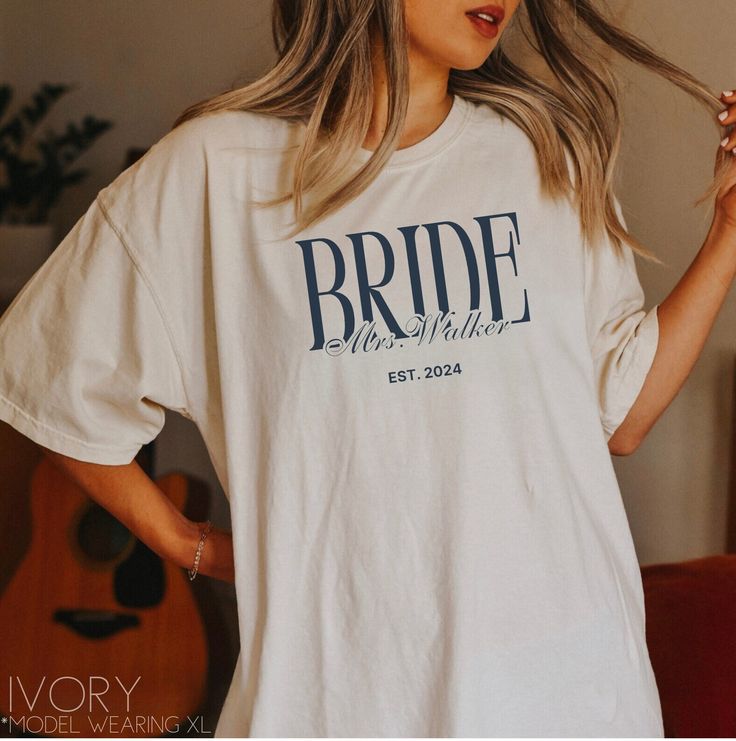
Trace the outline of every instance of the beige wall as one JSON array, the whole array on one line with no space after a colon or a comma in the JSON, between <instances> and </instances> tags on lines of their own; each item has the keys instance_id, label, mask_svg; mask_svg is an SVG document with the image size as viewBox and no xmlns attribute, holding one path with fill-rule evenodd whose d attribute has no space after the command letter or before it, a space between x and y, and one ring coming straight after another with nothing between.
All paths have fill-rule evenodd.
<instances>
[{"instance_id":1,"label":"beige wall","mask_svg":"<svg viewBox=\"0 0 736 741\"><path fill-rule=\"evenodd\" d=\"M167 131L176 114L189 103L261 73L272 56L268 0L4 0L0 5L0 70L23 93L30 93L40 80L77 82L80 88L61 103L52 118L56 126L87 113L113 119L117 125L79 162L94 172L84 186L67 195L54 217L61 237L98 191L118 173L128 146L148 146ZM635 455L615 461L640 560L645 563L694 557L723 550L727 495L736 300L731 293L703 353L685 387ZM626 91L624 151L619 191L630 228L668 264L665 268L638 263L649 304L663 300L694 257L708 228L708 208L693 209L692 202L709 180L720 133L707 114L678 90L625 64L630 83ZM644 39L717 90L736 84L733 31L736 26L735 0L607 0L610 8ZM160 471L181 468L216 482L198 433L191 423L171 413L159 439ZM220 492L216 498L215 519L227 522L227 506Z\"/></svg>"}]
</instances>

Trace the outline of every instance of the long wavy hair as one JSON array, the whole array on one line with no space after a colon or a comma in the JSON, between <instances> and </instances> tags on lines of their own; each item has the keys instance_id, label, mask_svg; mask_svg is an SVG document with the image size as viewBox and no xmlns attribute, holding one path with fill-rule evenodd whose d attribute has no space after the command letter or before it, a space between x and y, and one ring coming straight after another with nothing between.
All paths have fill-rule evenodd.
<instances>
[{"instance_id":1,"label":"long wavy hair","mask_svg":"<svg viewBox=\"0 0 736 741\"><path fill-rule=\"evenodd\" d=\"M404 15L404 0L273 0L272 33L278 59L260 79L188 106L175 120L172 129L190 119L217 111L247 109L303 124L305 130L296 155L290 191L256 205L265 206L294 200L294 234L357 197L377 176L396 147L403 128L409 96L408 38ZM593 241L604 228L617 248L625 241L640 256L662 263L628 231L618 218L612 187L621 138L620 81L608 56L609 49L669 80L715 113L723 107L717 94L689 73L659 55L643 41L612 22L599 11L594 0L523 0L489 57L476 70L450 70L448 92L489 105L523 129L535 147L544 195L571 199L579 211L583 238ZM373 104L373 41L381 42L388 87L387 125L378 147L360 169L347 166L367 135ZM506 50L510 32L515 25L551 75L540 75L511 60ZM727 171L727 152L719 152L712 182L694 206L718 193ZM312 188L320 195L305 207L303 195Z\"/></svg>"}]
</instances>

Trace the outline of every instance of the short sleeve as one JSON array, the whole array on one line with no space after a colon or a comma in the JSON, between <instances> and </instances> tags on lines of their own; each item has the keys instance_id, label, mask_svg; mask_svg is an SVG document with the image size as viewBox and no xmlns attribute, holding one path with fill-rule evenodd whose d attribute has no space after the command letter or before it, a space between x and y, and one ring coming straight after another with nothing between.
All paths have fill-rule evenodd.
<instances>
[{"instance_id":1,"label":"short sleeve","mask_svg":"<svg viewBox=\"0 0 736 741\"><path fill-rule=\"evenodd\" d=\"M141 447L157 436L165 422L165 407L189 417L180 367L161 306L144 272L133 258L96 199L13 300L0 319L0 419L44 447L76 459L117 466L131 462Z\"/></svg>"},{"instance_id":2,"label":"short sleeve","mask_svg":"<svg viewBox=\"0 0 736 741\"><path fill-rule=\"evenodd\" d=\"M634 252L628 244L623 244L621 253L606 238L602 244L586 245L585 270L585 297L588 338L592 354L599 411L606 442L610 439L635 402L653 362L658 343L659 333L657 305L645 310L645 297L637 272ZM614 198L615 207L622 224L626 226L619 201Z\"/></svg>"}]
</instances>

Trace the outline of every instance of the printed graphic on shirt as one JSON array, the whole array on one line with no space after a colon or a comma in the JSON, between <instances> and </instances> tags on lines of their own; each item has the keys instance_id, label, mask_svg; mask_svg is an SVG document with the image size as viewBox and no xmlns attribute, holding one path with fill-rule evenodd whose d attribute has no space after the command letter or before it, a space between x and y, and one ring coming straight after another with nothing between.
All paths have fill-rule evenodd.
<instances>
[{"instance_id":1,"label":"printed graphic on shirt","mask_svg":"<svg viewBox=\"0 0 736 741\"><path fill-rule=\"evenodd\" d=\"M509 298L502 294L498 263L509 260L514 277L518 278L517 249L520 245L518 218L516 211L475 217L472 228L466 228L451 220L397 227L396 234L390 237L378 231L363 231L346 234L340 242L328 237L316 237L296 241L302 252L313 338L310 350L323 350L334 357L348 351L354 353L403 347L410 343L428 345L439 340L471 339L501 334L513 325L531 321L527 289L520 286L522 310L511 317L505 303ZM448 289L446 262L451 259L456 263L459 250L465 284L462 291ZM398 282L403 299L410 292L413 314L399 317L388 292L396 293ZM431 278L423 277L419 266L422 259L431 266Z\"/></svg>"}]
</instances>

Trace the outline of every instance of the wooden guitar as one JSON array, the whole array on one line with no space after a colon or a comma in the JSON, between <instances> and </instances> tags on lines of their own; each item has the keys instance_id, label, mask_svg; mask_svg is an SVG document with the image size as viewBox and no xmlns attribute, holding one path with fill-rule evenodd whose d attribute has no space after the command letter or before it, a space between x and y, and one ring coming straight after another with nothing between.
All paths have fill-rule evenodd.
<instances>
[{"instance_id":1,"label":"wooden guitar","mask_svg":"<svg viewBox=\"0 0 736 741\"><path fill-rule=\"evenodd\" d=\"M205 699L208 664L206 628L184 569L161 559L102 507L88 497L65 473L43 455L31 479L32 546L0 596L0 681L0 714L16 725L0 729L13 735L30 734L57 737L66 735L140 737L162 736L186 729ZM185 510L188 482L182 474L167 474L155 482L180 510Z\"/></svg>"}]
</instances>

